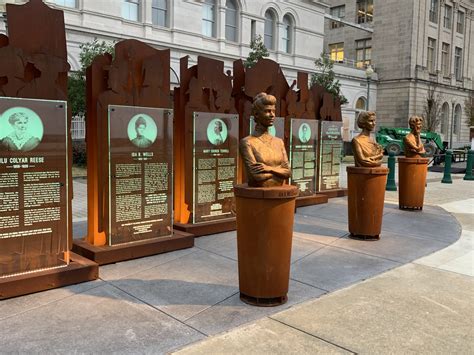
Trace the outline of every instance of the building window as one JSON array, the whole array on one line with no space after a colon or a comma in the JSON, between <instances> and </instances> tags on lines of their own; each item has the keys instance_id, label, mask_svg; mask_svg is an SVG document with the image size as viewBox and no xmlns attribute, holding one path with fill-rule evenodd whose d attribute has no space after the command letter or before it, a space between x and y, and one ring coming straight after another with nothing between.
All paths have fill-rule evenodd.
<instances>
[{"instance_id":1,"label":"building window","mask_svg":"<svg viewBox=\"0 0 474 355\"><path fill-rule=\"evenodd\" d=\"M457 22L457 32L461 34L465 33L464 32L465 14L464 12L460 11L458 11Z\"/></svg>"},{"instance_id":2,"label":"building window","mask_svg":"<svg viewBox=\"0 0 474 355\"><path fill-rule=\"evenodd\" d=\"M450 29L452 28L452 7L448 5L445 5L444 18L444 26L445 28Z\"/></svg>"},{"instance_id":3,"label":"building window","mask_svg":"<svg viewBox=\"0 0 474 355\"><path fill-rule=\"evenodd\" d=\"M442 107L441 112L441 117L440 121L441 125L441 133L445 135L446 135L448 131L449 111L449 104L446 102L445 102Z\"/></svg>"},{"instance_id":4,"label":"building window","mask_svg":"<svg viewBox=\"0 0 474 355\"><path fill-rule=\"evenodd\" d=\"M215 37L215 0L204 0L204 1L202 5L202 33L204 36L211 37Z\"/></svg>"},{"instance_id":5,"label":"building window","mask_svg":"<svg viewBox=\"0 0 474 355\"><path fill-rule=\"evenodd\" d=\"M237 25L238 23L237 8L235 0L226 0L225 19L225 34L226 40L230 41L237 42L237 37L238 29Z\"/></svg>"},{"instance_id":6,"label":"building window","mask_svg":"<svg viewBox=\"0 0 474 355\"><path fill-rule=\"evenodd\" d=\"M139 0L123 0L122 5L122 18L132 21L139 21Z\"/></svg>"},{"instance_id":7,"label":"building window","mask_svg":"<svg viewBox=\"0 0 474 355\"><path fill-rule=\"evenodd\" d=\"M274 48L274 44L275 22L275 16L272 10L267 10L265 14L264 31L264 44L267 49L273 50Z\"/></svg>"},{"instance_id":8,"label":"building window","mask_svg":"<svg viewBox=\"0 0 474 355\"><path fill-rule=\"evenodd\" d=\"M152 24L164 27L168 27L167 20L167 1L165 0L153 0L152 3Z\"/></svg>"},{"instance_id":9,"label":"building window","mask_svg":"<svg viewBox=\"0 0 474 355\"><path fill-rule=\"evenodd\" d=\"M53 2L57 5L65 7L76 8L77 6L76 0L54 0Z\"/></svg>"},{"instance_id":10,"label":"building window","mask_svg":"<svg viewBox=\"0 0 474 355\"><path fill-rule=\"evenodd\" d=\"M329 46L329 51L330 59L335 62L343 62L344 60L344 44L342 41L341 43L331 44Z\"/></svg>"},{"instance_id":11,"label":"building window","mask_svg":"<svg viewBox=\"0 0 474 355\"><path fill-rule=\"evenodd\" d=\"M336 17L340 19L344 19L345 15L345 5L340 6L334 7L330 9L330 15L334 17ZM331 29L340 28L340 27L344 27L344 24L342 22L336 21L331 21L330 26Z\"/></svg>"},{"instance_id":12,"label":"building window","mask_svg":"<svg viewBox=\"0 0 474 355\"><path fill-rule=\"evenodd\" d=\"M360 40L356 41L356 64L357 68L362 68L366 67L371 64L371 39L363 39L365 40Z\"/></svg>"},{"instance_id":13,"label":"building window","mask_svg":"<svg viewBox=\"0 0 474 355\"><path fill-rule=\"evenodd\" d=\"M438 23L438 11L439 5L438 0L431 0L430 3L429 17L429 21L434 23Z\"/></svg>"},{"instance_id":14,"label":"building window","mask_svg":"<svg viewBox=\"0 0 474 355\"><path fill-rule=\"evenodd\" d=\"M455 79L461 81L463 76L462 59L462 49L458 47L455 48L454 68Z\"/></svg>"},{"instance_id":15,"label":"building window","mask_svg":"<svg viewBox=\"0 0 474 355\"><path fill-rule=\"evenodd\" d=\"M427 67L429 71L429 72L434 73L435 71L435 56L436 40L432 38L428 38L428 42L427 61Z\"/></svg>"},{"instance_id":16,"label":"building window","mask_svg":"<svg viewBox=\"0 0 474 355\"><path fill-rule=\"evenodd\" d=\"M283 18L283 26L282 41L283 51L287 53L291 53L292 51L292 45L293 25L293 21L290 15L285 15Z\"/></svg>"},{"instance_id":17,"label":"building window","mask_svg":"<svg viewBox=\"0 0 474 355\"><path fill-rule=\"evenodd\" d=\"M251 20L251 40L255 40L256 36L256 20Z\"/></svg>"},{"instance_id":18,"label":"building window","mask_svg":"<svg viewBox=\"0 0 474 355\"><path fill-rule=\"evenodd\" d=\"M462 110L461 105L457 104L455 108L454 115L453 128L452 126L453 132L453 134L458 135L460 130L460 125L462 114Z\"/></svg>"},{"instance_id":19,"label":"building window","mask_svg":"<svg viewBox=\"0 0 474 355\"><path fill-rule=\"evenodd\" d=\"M450 72L449 63L449 48L450 48L449 44L445 43L442 43L441 65L441 70L443 75L445 76L449 76Z\"/></svg>"},{"instance_id":20,"label":"building window","mask_svg":"<svg viewBox=\"0 0 474 355\"><path fill-rule=\"evenodd\" d=\"M366 99L364 97L360 97L356 102L356 110L366 110Z\"/></svg>"},{"instance_id":21,"label":"building window","mask_svg":"<svg viewBox=\"0 0 474 355\"><path fill-rule=\"evenodd\" d=\"M373 21L373 0L357 0L357 23L368 23Z\"/></svg>"}]
</instances>

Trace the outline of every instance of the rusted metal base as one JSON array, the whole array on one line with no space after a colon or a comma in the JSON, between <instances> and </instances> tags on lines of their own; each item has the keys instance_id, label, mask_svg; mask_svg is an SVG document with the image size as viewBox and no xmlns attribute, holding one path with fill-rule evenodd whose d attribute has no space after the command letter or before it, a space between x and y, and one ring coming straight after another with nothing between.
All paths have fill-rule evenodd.
<instances>
[{"instance_id":1,"label":"rusted metal base","mask_svg":"<svg viewBox=\"0 0 474 355\"><path fill-rule=\"evenodd\" d=\"M368 235L357 235L350 233L349 236L349 238L357 240L374 241L381 239L379 235L372 236Z\"/></svg>"},{"instance_id":2,"label":"rusted metal base","mask_svg":"<svg viewBox=\"0 0 474 355\"><path fill-rule=\"evenodd\" d=\"M250 305L264 307L272 307L281 305L286 303L288 299L287 295L278 297L270 298L258 298L246 295L242 293L240 293L240 298L243 302L248 304Z\"/></svg>"},{"instance_id":3,"label":"rusted metal base","mask_svg":"<svg viewBox=\"0 0 474 355\"><path fill-rule=\"evenodd\" d=\"M399 209L402 210L420 211L424 208L421 206L403 206L399 205Z\"/></svg>"},{"instance_id":4,"label":"rusted metal base","mask_svg":"<svg viewBox=\"0 0 474 355\"><path fill-rule=\"evenodd\" d=\"M233 218L223 220L204 223L193 224L189 223L187 224L175 223L173 226L175 230L184 231L182 232L190 233L197 237L213 234L221 233L236 230L236 220L237 219Z\"/></svg>"},{"instance_id":5,"label":"rusted metal base","mask_svg":"<svg viewBox=\"0 0 474 355\"><path fill-rule=\"evenodd\" d=\"M344 188L339 188L341 189L325 190L320 192L320 193L325 195L329 198L334 198L347 196L348 192L348 189Z\"/></svg>"},{"instance_id":6,"label":"rusted metal base","mask_svg":"<svg viewBox=\"0 0 474 355\"><path fill-rule=\"evenodd\" d=\"M64 267L41 271L15 276L0 278L0 300L61 287L94 280L98 279L98 264L81 256L74 253L70 253L70 264Z\"/></svg>"},{"instance_id":7,"label":"rusted metal base","mask_svg":"<svg viewBox=\"0 0 474 355\"><path fill-rule=\"evenodd\" d=\"M328 196L325 194L318 194L320 193L309 196L296 197L295 206L297 208L301 207L314 205L323 204L328 202Z\"/></svg>"},{"instance_id":8,"label":"rusted metal base","mask_svg":"<svg viewBox=\"0 0 474 355\"><path fill-rule=\"evenodd\" d=\"M191 234L175 230L172 236L155 239L146 240L112 246L105 245L103 246L94 246L84 240L75 240L73 244L73 251L101 265L109 264L158 254L181 249L189 248L194 246L194 236Z\"/></svg>"}]
</instances>

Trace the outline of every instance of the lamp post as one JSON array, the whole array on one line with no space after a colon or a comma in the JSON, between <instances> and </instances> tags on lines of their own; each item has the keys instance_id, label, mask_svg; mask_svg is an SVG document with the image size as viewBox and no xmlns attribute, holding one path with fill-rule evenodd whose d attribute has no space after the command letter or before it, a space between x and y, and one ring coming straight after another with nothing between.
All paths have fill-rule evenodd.
<instances>
[{"instance_id":1,"label":"lamp post","mask_svg":"<svg viewBox=\"0 0 474 355\"><path fill-rule=\"evenodd\" d=\"M374 71L371 65L369 64L365 72L367 80L367 96L366 107L366 111L369 111L370 90L370 84L371 76L373 75Z\"/></svg>"},{"instance_id":2,"label":"lamp post","mask_svg":"<svg viewBox=\"0 0 474 355\"><path fill-rule=\"evenodd\" d=\"M450 133L449 148L452 149L453 133L454 122L455 118L455 114L454 110L455 106L455 101L453 98L452 103L452 113L451 118Z\"/></svg>"}]
</instances>

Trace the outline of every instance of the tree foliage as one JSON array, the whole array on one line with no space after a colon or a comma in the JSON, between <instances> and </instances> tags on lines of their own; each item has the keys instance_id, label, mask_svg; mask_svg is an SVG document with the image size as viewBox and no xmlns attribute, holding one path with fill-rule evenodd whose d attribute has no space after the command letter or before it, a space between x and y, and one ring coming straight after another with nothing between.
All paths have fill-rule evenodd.
<instances>
[{"instance_id":1,"label":"tree foliage","mask_svg":"<svg viewBox=\"0 0 474 355\"><path fill-rule=\"evenodd\" d=\"M244 62L244 66L247 68L251 68L252 67L257 63L259 59L269 56L269 52L265 45L264 44L261 35L258 35L251 41L250 46L251 50L248 56Z\"/></svg>"},{"instance_id":2,"label":"tree foliage","mask_svg":"<svg viewBox=\"0 0 474 355\"><path fill-rule=\"evenodd\" d=\"M87 67L91 64L95 57L107 53L114 54L114 43L96 40L82 44L79 47L81 51L79 56L81 67L77 72L72 72L68 78L68 101L72 111L72 116L78 116L85 115L86 111L85 93L86 87L86 80L85 75Z\"/></svg>"},{"instance_id":3,"label":"tree foliage","mask_svg":"<svg viewBox=\"0 0 474 355\"><path fill-rule=\"evenodd\" d=\"M466 121L466 123L469 127L474 126L474 92L471 92L470 96L465 100L465 111L467 116Z\"/></svg>"},{"instance_id":4,"label":"tree foliage","mask_svg":"<svg viewBox=\"0 0 474 355\"><path fill-rule=\"evenodd\" d=\"M333 61L323 52L320 57L314 61L317 71L311 75L310 85L318 84L325 88L325 90L332 94L340 100L341 105L349 102L341 92L341 85L339 81L335 77L335 73L333 69L334 65Z\"/></svg>"},{"instance_id":5,"label":"tree foliage","mask_svg":"<svg viewBox=\"0 0 474 355\"><path fill-rule=\"evenodd\" d=\"M436 87L431 84L428 87L428 89L423 111L424 125L424 130L431 132L435 132L440 124L441 119L440 119L442 107L442 98L440 94L436 92Z\"/></svg>"}]
</instances>

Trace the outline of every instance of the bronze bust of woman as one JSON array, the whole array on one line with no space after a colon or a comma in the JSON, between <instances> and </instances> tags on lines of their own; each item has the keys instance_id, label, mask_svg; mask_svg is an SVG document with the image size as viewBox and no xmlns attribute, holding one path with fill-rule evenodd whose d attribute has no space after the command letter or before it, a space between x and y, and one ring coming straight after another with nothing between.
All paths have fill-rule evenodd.
<instances>
[{"instance_id":1,"label":"bronze bust of woman","mask_svg":"<svg viewBox=\"0 0 474 355\"><path fill-rule=\"evenodd\" d=\"M357 167L377 167L381 166L383 155L383 147L374 141L370 136L370 132L374 130L376 122L376 116L374 112L369 112L365 111L360 113L357 119L358 127L362 129L362 132L352 140L352 147L355 165Z\"/></svg>"},{"instance_id":2,"label":"bronze bust of woman","mask_svg":"<svg viewBox=\"0 0 474 355\"><path fill-rule=\"evenodd\" d=\"M281 138L273 137L268 130L274 124L276 97L263 93L259 93L254 99L252 109L252 114L256 122L256 126L253 134L244 138L240 142L240 153L243 159L247 174L248 187L262 187L281 186L291 175L284 143Z\"/></svg>"},{"instance_id":3,"label":"bronze bust of woman","mask_svg":"<svg viewBox=\"0 0 474 355\"><path fill-rule=\"evenodd\" d=\"M405 156L411 158L420 158L425 152L424 146L420 136L423 125L423 118L418 116L411 116L409 119L409 124L411 131L409 134L404 137L404 146Z\"/></svg>"}]
</instances>

